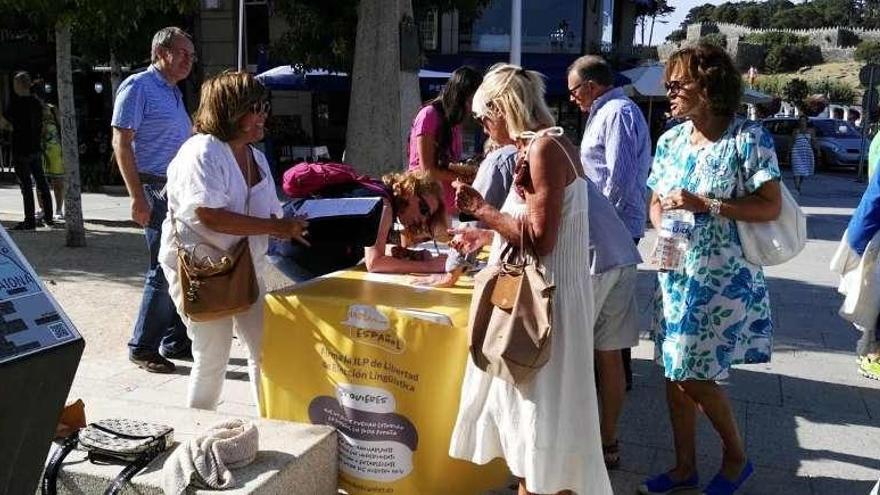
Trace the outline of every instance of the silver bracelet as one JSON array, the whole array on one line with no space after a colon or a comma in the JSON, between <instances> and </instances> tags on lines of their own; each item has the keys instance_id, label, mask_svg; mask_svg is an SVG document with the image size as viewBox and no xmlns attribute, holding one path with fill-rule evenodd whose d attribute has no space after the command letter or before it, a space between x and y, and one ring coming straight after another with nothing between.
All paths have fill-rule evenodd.
<instances>
[{"instance_id":1,"label":"silver bracelet","mask_svg":"<svg viewBox=\"0 0 880 495\"><path fill-rule=\"evenodd\" d=\"M713 199L715 198L709 200L708 208L708 212L713 216L719 216L721 212L722 201L719 199Z\"/></svg>"}]
</instances>

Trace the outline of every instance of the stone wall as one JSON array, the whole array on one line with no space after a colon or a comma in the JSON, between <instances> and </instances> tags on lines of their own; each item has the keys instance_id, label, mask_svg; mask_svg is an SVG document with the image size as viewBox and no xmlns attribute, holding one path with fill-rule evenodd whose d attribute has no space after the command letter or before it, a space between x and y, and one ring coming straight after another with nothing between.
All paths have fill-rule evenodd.
<instances>
[{"instance_id":1,"label":"stone wall","mask_svg":"<svg viewBox=\"0 0 880 495\"><path fill-rule=\"evenodd\" d=\"M852 44L855 35L860 40L880 41L880 30L867 30L855 28L839 27L806 30L776 29L756 29L734 24L720 23L702 23L687 26L687 39L682 43L667 43L658 47L658 52L662 60L668 57L674 50L688 43L694 43L706 34L717 32L727 36L727 50L740 68L747 68L752 65L758 66L762 63L767 50L759 50L757 45L742 43L742 39L751 34L773 32L784 32L807 38L808 44L819 46L824 62L852 62L855 49Z\"/></svg>"}]
</instances>

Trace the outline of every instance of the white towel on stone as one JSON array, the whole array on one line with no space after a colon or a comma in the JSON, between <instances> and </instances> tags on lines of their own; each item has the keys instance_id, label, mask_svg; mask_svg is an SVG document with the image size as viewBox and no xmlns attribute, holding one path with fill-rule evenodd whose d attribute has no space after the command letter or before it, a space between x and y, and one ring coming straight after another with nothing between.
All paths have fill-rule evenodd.
<instances>
[{"instance_id":1,"label":"white towel on stone","mask_svg":"<svg viewBox=\"0 0 880 495\"><path fill-rule=\"evenodd\" d=\"M212 426L206 433L178 447L166 461L163 467L164 489L166 495L180 495L191 485L198 488L217 489L227 489L235 486L235 480L230 470L248 465L255 459L258 448L258 432L253 422L233 419Z\"/></svg>"}]
</instances>

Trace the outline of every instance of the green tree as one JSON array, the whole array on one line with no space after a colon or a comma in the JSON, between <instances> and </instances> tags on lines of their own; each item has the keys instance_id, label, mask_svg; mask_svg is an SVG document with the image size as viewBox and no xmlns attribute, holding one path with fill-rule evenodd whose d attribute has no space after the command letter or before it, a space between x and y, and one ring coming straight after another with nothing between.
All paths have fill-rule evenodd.
<instances>
[{"instance_id":1,"label":"green tree","mask_svg":"<svg viewBox=\"0 0 880 495\"><path fill-rule=\"evenodd\" d=\"M805 102L809 94L809 87L806 81L798 78L794 78L787 83L783 89L784 98L793 105L800 109L804 109Z\"/></svg>"},{"instance_id":2,"label":"green tree","mask_svg":"<svg viewBox=\"0 0 880 495\"><path fill-rule=\"evenodd\" d=\"M880 42L874 41L867 41L867 40L858 44L858 45L854 53L854 59L867 63L880 63Z\"/></svg>"},{"instance_id":3,"label":"green tree","mask_svg":"<svg viewBox=\"0 0 880 495\"><path fill-rule=\"evenodd\" d=\"M302 69L323 68L332 70L351 71L354 54L354 41L356 37L358 0L277 0L273 3L276 14L282 16L289 28L271 48L272 56L283 60L294 61L302 65ZM458 10L460 18L473 17L489 4L491 0L413 0L413 8L417 19L425 10L437 8L441 13L454 9Z\"/></svg>"},{"instance_id":4,"label":"green tree","mask_svg":"<svg viewBox=\"0 0 880 495\"><path fill-rule=\"evenodd\" d=\"M646 40L645 35L647 29L649 32L647 40L647 45L651 45L653 40L653 33L656 22L666 23L661 19L666 17L675 11L675 7L671 5L668 0L655 0L642 4L638 4L636 8L636 24L640 30L641 45L646 46Z\"/></svg>"},{"instance_id":5,"label":"green tree","mask_svg":"<svg viewBox=\"0 0 880 495\"><path fill-rule=\"evenodd\" d=\"M705 22L710 22L714 21L713 14L717 6L708 3L693 8L689 11L682 23L682 27L692 24L695 24Z\"/></svg>"},{"instance_id":6,"label":"green tree","mask_svg":"<svg viewBox=\"0 0 880 495\"><path fill-rule=\"evenodd\" d=\"M81 204L81 184L72 72L72 45L78 40L74 36L78 26L85 26L79 30L80 36L93 36L98 37L111 33L113 39L123 39L134 31L148 12L176 10L181 13L198 5L197 0L152 0L150 9L142 8L143 2L132 2L112 0L0 0L0 14L24 15L36 26L46 29L51 29L55 32L57 85L59 97L59 115L62 144L62 154L66 171L67 191L65 199L66 219L66 245L70 247L81 247L86 245L85 232Z\"/></svg>"}]
</instances>

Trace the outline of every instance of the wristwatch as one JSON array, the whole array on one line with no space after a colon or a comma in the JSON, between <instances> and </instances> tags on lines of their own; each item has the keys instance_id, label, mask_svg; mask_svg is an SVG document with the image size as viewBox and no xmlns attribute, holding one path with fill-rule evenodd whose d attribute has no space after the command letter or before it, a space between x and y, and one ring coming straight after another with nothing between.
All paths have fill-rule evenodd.
<instances>
[{"instance_id":1,"label":"wristwatch","mask_svg":"<svg viewBox=\"0 0 880 495\"><path fill-rule=\"evenodd\" d=\"M719 216L721 211L722 201L719 199L711 198L713 199L709 199L708 212L713 216Z\"/></svg>"}]
</instances>

